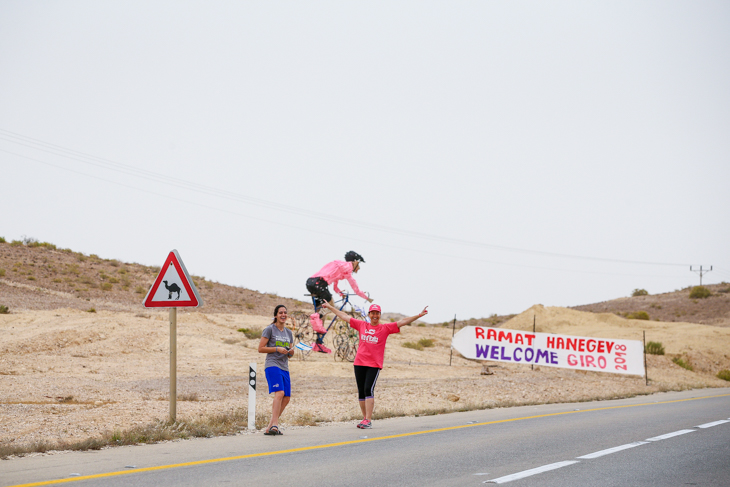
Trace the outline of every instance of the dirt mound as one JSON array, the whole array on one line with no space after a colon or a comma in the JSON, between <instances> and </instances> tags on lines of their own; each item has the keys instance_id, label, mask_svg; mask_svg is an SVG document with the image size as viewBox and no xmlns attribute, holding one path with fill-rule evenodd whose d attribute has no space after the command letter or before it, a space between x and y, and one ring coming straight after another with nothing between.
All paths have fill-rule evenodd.
<instances>
[{"instance_id":1,"label":"dirt mound","mask_svg":"<svg viewBox=\"0 0 730 487\"><path fill-rule=\"evenodd\" d=\"M29 241L26 245L21 242L0 243L0 304L12 310L47 310L70 308L85 310L130 311L141 308L142 302L159 271L158 267L125 263L112 259L102 259L95 255L86 255L66 249L60 250L51 244ZM309 309L312 305L301 301L210 281L200 276L191 276L204 301L206 312L219 313L239 313L253 315L268 315L277 304L285 304L290 310Z\"/></svg>"}]
</instances>

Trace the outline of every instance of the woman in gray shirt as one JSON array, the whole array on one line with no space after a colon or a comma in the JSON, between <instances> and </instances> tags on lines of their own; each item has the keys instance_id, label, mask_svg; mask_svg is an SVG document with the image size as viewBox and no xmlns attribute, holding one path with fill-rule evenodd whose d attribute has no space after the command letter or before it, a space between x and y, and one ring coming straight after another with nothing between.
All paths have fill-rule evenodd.
<instances>
[{"instance_id":1,"label":"woman in gray shirt","mask_svg":"<svg viewBox=\"0 0 730 487\"><path fill-rule=\"evenodd\" d=\"M274 392L274 398L272 406L272 413L270 422L264 433L266 435L283 435L278 425L279 418L290 400L291 392L291 387L288 364L289 357L293 356L294 350L292 346L293 334L285 325L288 318L286 306L282 305L277 305L274 311L274 321L262 331L262 337L257 350L261 353L266 353L265 368L265 373L270 394Z\"/></svg>"}]
</instances>

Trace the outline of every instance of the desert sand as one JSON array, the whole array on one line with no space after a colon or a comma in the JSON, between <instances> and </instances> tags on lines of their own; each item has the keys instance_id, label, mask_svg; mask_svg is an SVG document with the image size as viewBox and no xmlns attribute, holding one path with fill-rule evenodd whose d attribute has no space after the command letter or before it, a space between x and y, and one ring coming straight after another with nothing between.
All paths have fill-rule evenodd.
<instances>
[{"instance_id":1,"label":"desert sand","mask_svg":"<svg viewBox=\"0 0 730 487\"><path fill-rule=\"evenodd\" d=\"M120 312L112 311L87 312L76 309L23 310L0 316L0 446L27 444L38 441L73 441L96 437L107 431L123 431L169 417L169 323L167 311ZM376 416L421 414L438 411L612 398L680 389L728 386L726 382L715 377L717 371L730 368L730 328L686 323L669 323L628 320L612 314L597 314L536 305L503 324L501 328L532 329L533 316L539 331L594 337L640 339L646 329L647 340L663 342L667 356L648 356L649 387L642 377L551 368L488 362L491 375L482 375L483 364L461 358L456 352L450 357L451 328L412 325L387 340L385 366L376 388ZM248 340L238 328L262 328L270 322L269 317L182 310L178 312L178 387L177 420L184 421L224 413L247 410L247 378L249 363L256 362L262 372L264 356L257 352L258 339ZM290 363L293 384L292 401L282 417L282 428L361 419L351 363L335 361L332 355L312 354L304 359L297 355ZM272 405L261 373L258 390L257 413L266 417ZM401 346L407 341L415 342L422 338L432 338L435 346L419 351ZM696 367L693 373L672 363L671 356L682 355Z\"/></svg>"}]
</instances>

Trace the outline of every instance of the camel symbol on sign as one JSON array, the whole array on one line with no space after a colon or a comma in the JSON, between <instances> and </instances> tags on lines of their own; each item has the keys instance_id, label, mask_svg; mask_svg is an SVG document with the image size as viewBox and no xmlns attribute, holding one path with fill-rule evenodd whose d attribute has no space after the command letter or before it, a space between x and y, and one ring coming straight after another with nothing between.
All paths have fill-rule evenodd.
<instances>
[{"instance_id":1,"label":"camel symbol on sign","mask_svg":"<svg viewBox=\"0 0 730 487\"><path fill-rule=\"evenodd\" d=\"M173 293L177 293L177 297L174 299L179 300L181 291L180 287L175 283L168 285L168 281L166 280L161 281L163 282L169 294L167 299L172 299L172 295Z\"/></svg>"}]
</instances>

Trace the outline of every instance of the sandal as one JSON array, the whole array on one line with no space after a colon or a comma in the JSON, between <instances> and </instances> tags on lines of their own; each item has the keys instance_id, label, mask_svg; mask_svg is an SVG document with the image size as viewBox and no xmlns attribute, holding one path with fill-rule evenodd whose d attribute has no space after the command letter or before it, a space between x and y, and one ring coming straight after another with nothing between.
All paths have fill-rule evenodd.
<instances>
[{"instance_id":1,"label":"sandal","mask_svg":"<svg viewBox=\"0 0 730 487\"><path fill-rule=\"evenodd\" d=\"M284 434L280 432L277 426L272 426L268 431L264 432L264 435L270 435L274 436L278 435L282 435Z\"/></svg>"}]
</instances>

